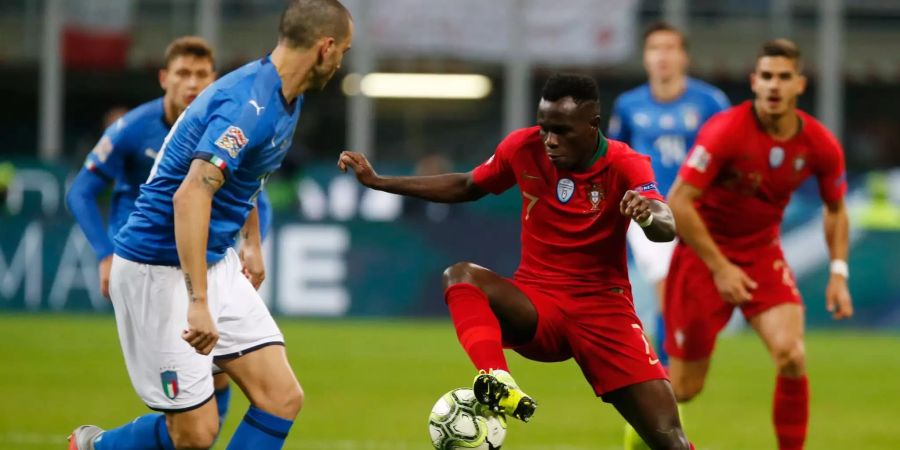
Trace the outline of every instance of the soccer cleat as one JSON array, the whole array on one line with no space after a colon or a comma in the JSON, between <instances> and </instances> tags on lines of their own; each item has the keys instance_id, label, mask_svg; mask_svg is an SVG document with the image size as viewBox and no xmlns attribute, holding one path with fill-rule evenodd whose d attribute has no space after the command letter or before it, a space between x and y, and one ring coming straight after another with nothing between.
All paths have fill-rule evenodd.
<instances>
[{"instance_id":1,"label":"soccer cleat","mask_svg":"<svg viewBox=\"0 0 900 450\"><path fill-rule=\"evenodd\" d=\"M69 445L67 450L94 450L94 442L105 430L93 425L83 425L76 428L68 438Z\"/></svg>"},{"instance_id":2,"label":"soccer cleat","mask_svg":"<svg viewBox=\"0 0 900 450\"><path fill-rule=\"evenodd\" d=\"M537 404L534 400L520 389L510 374L503 370L493 370L489 372L481 370L475 379L473 385L473 390L479 402L489 407L492 411L512 416L525 422L529 420L535 411Z\"/></svg>"}]
</instances>

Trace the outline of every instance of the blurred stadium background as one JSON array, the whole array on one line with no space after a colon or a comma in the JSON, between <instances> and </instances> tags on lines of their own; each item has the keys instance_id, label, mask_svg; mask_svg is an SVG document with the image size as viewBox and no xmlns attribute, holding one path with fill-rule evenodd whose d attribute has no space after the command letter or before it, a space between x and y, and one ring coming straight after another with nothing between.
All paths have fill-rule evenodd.
<instances>
[{"instance_id":1,"label":"blurred stadium background","mask_svg":"<svg viewBox=\"0 0 900 450\"><path fill-rule=\"evenodd\" d=\"M396 174L467 170L487 158L507 131L531 124L541 83L552 73L561 70L591 73L599 82L605 112L616 95L645 81L640 54L642 26L664 18L689 32L692 74L725 90L733 104L751 97L747 79L759 43L776 35L794 38L805 53L810 86L800 105L820 118L841 138L846 150L852 230L850 287L858 309L854 320L836 325L823 310L828 261L821 230L821 206L814 185L797 193L785 217L784 243L808 306L810 368L813 396L809 449L900 449L900 382L900 263L900 19L900 0L345 0L356 18L357 37L344 69L323 92L308 95L291 154L268 185L276 222L268 243L265 297L283 325L294 365L310 399L286 448L309 449L427 449L425 420L432 403L445 391L468 382L472 371L458 347L441 299L440 271L457 260L470 260L510 275L518 261L518 192L467 205L431 205L365 190L333 168L340 149L367 152L381 172ZM274 44L283 0L1 0L0 5L0 297L0 449L63 448L66 433L87 419L112 426L144 410L127 381L109 304L98 294L96 257L65 207L64 192L106 125L128 108L162 95L156 78L166 44L177 36L197 33L214 44L220 74L265 54ZM736 322L718 350L707 392L687 407L687 431L702 449L773 449L769 418L772 371L762 346ZM514 356L512 369L542 403L543 413L530 425L512 424L507 449L619 449L622 421L592 394L573 364L538 365ZM421 98L400 98L408 93L391 93L370 73L431 73L478 75L456 92L447 84ZM636 302L644 318L652 311L652 291L633 270ZM232 429L245 406L237 394L228 427ZM402 372L426 372L411 384ZM552 381L562 372L565 385Z\"/></svg>"}]
</instances>

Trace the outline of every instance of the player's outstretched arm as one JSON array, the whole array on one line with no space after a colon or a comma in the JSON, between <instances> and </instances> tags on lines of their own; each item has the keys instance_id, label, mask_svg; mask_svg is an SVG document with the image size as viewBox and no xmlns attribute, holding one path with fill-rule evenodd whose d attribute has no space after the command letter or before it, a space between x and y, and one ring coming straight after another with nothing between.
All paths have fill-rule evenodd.
<instances>
[{"instance_id":1,"label":"player's outstretched arm","mask_svg":"<svg viewBox=\"0 0 900 450\"><path fill-rule=\"evenodd\" d=\"M378 175L374 170L365 156L357 152L343 151L339 157L338 168L344 172L349 168L354 172L359 182L370 188L400 195L418 197L432 202L449 203L456 203L476 200L487 194L473 182L472 173L452 173L430 176L387 177Z\"/></svg>"},{"instance_id":2,"label":"player's outstretched arm","mask_svg":"<svg viewBox=\"0 0 900 450\"><path fill-rule=\"evenodd\" d=\"M101 293L104 297L109 298L109 279L112 256L114 248L105 226L97 201L99 194L109 186L109 181L83 167L76 177L66 197L67 206L100 260L98 268Z\"/></svg>"},{"instance_id":3,"label":"player's outstretched arm","mask_svg":"<svg viewBox=\"0 0 900 450\"><path fill-rule=\"evenodd\" d=\"M179 258L189 296L188 329L183 332L182 338L195 348L198 353L210 354L218 339L218 334L207 304L207 272L206 253L213 196L225 182L224 174L219 168L208 162L200 159L194 159L185 178L173 197L175 238Z\"/></svg>"},{"instance_id":4,"label":"player's outstretched arm","mask_svg":"<svg viewBox=\"0 0 900 450\"><path fill-rule=\"evenodd\" d=\"M824 224L825 236L831 259L831 273L826 292L826 306L828 311L832 313L834 319L838 320L851 317L853 313L852 301L847 284L847 279L849 275L849 269L847 265L849 236L849 222L848 215L844 201L841 199L835 202L827 203L824 212Z\"/></svg>"},{"instance_id":5,"label":"player's outstretched arm","mask_svg":"<svg viewBox=\"0 0 900 450\"><path fill-rule=\"evenodd\" d=\"M655 242L668 242L674 240L676 236L675 224L670 209L665 203L642 196L636 191L628 190L620 203L620 213L638 223L649 240Z\"/></svg>"},{"instance_id":6,"label":"player's outstretched arm","mask_svg":"<svg viewBox=\"0 0 900 450\"><path fill-rule=\"evenodd\" d=\"M718 290L725 301L734 304L740 304L752 299L751 291L757 287L757 283L738 267L730 262L719 249L702 220L694 205L694 201L699 197L702 191L698 188L682 181L680 175L676 180L669 193L668 200L677 226L679 235L697 254L711 271Z\"/></svg>"},{"instance_id":7,"label":"player's outstretched arm","mask_svg":"<svg viewBox=\"0 0 900 450\"><path fill-rule=\"evenodd\" d=\"M240 260L241 260L243 273L257 290L265 278L265 270L264 261L261 248L261 234L260 230L258 206L253 208L240 232L241 237Z\"/></svg>"}]
</instances>

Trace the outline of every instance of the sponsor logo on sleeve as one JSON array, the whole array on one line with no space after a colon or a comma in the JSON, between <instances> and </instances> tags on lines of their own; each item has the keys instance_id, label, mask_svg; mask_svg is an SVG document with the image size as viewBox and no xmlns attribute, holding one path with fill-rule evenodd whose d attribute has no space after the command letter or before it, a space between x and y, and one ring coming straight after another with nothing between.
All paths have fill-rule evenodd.
<instances>
[{"instance_id":1,"label":"sponsor logo on sleeve","mask_svg":"<svg viewBox=\"0 0 900 450\"><path fill-rule=\"evenodd\" d=\"M229 126L215 142L215 145L224 150L233 158L236 158L240 151L247 145L249 141L242 130L236 126Z\"/></svg>"},{"instance_id":2,"label":"sponsor logo on sleeve","mask_svg":"<svg viewBox=\"0 0 900 450\"><path fill-rule=\"evenodd\" d=\"M103 136L91 151L95 156L100 163L105 163L113 150L113 144L111 140L108 136Z\"/></svg>"},{"instance_id":3,"label":"sponsor logo on sleeve","mask_svg":"<svg viewBox=\"0 0 900 450\"><path fill-rule=\"evenodd\" d=\"M701 145L697 145L691 153L686 163L688 167L696 170L702 173L707 170L711 159L710 153Z\"/></svg>"},{"instance_id":4,"label":"sponsor logo on sleeve","mask_svg":"<svg viewBox=\"0 0 900 450\"><path fill-rule=\"evenodd\" d=\"M654 182L650 182L645 184L644 184L635 188L635 191L640 193L647 192L656 191L654 192L659 192L657 184Z\"/></svg>"}]
</instances>

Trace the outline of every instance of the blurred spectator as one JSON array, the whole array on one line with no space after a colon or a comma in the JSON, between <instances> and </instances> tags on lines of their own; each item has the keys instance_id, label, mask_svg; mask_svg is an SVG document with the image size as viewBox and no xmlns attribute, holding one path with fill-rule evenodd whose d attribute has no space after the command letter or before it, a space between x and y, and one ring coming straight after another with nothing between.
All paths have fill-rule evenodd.
<instances>
[{"instance_id":1,"label":"blurred spectator","mask_svg":"<svg viewBox=\"0 0 900 450\"><path fill-rule=\"evenodd\" d=\"M892 202L890 195L890 187L887 175L882 172L873 172L868 174L866 182L870 197L868 203L861 208L858 222L860 227L867 230L890 231L900 231L900 207Z\"/></svg>"}]
</instances>

